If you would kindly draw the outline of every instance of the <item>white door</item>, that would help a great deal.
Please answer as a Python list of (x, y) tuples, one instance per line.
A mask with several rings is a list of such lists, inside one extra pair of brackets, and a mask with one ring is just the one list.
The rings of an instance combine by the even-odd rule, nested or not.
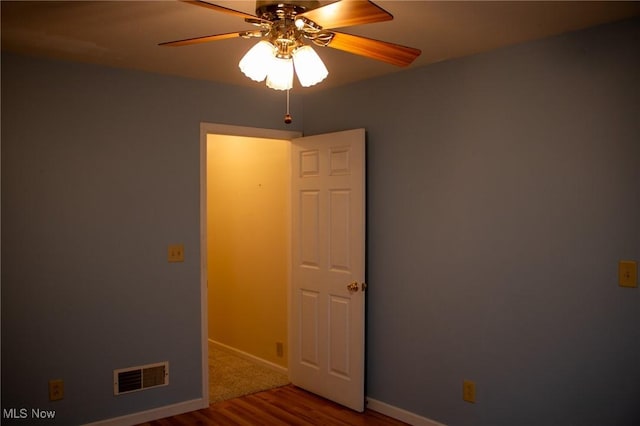
[(292, 276), (290, 357), (289, 368), (291, 380), (293, 384), (358, 411), (364, 410), (364, 325), (365, 301), (363, 284), (365, 277), (365, 129), (358, 129), (342, 132), (292, 139)]

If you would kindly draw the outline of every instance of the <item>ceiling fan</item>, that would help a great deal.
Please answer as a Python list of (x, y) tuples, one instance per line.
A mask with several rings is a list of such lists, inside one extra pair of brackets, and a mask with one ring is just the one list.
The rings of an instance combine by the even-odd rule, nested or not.
[(345, 27), (392, 20), (392, 15), (369, 0), (338, 0), (322, 6), (319, 1), (256, 1), (256, 16), (204, 1), (182, 0), (190, 4), (243, 18), (247, 22), (257, 26), (256, 30), (211, 35), (160, 43), (160, 46), (178, 47), (240, 37), (249, 39), (253, 38), (261, 40), (242, 58), (239, 65), (243, 73), (255, 81), (265, 81), (268, 87), (278, 90), (288, 90), (292, 88), (294, 68), (301, 85), (307, 87), (318, 83), (328, 76), (328, 71), (315, 51), (306, 42), (323, 47), (329, 47), (399, 66), (408, 66), (422, 52), (418, 49), (340, 32), (334, 29)]

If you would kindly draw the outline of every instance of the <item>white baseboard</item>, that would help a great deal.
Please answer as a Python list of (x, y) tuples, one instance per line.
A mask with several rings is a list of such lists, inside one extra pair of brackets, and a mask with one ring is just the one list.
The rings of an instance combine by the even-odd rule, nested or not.
[(219, 342), (209, 339), (209, 343), (218, 349), (229, 352), (237, 356), (250, 361), (254, 362), (278, 372), (284, 374), (288, 376), (288, 368), (284, 367), (263, 359), (248, 353), (240, 350)]
[[(118, 417), (85, 424), (82, 426), (130, 426), (198, 410), (209, 407), (209, 401), (202, 399), (196, 399), (179, 403)], [(446, 426), (446, 425), (372, 398), (367, 397), (366, 408), (372, 410), (409, 424), (413, 426)], [(279, 372), (288, 375), (288, 369), (271, 362), (224, 344), (209, 339), (209, 343), (215, 347)]]
[(445, 425), (436, 421), (420, 416), (416, 414), (391, 405), (371, 398), (367, 398), (367, 409), (378, 412), (385, 415), (404, 422), (414, 426), (445, 426)]
[(148, 410), (127, 415), (99, 421), (86, 424), (82, 426), (129, 426), (160, 419), (202, 409), (209, 407), (209, 401), (202, 399), (196, 399)]

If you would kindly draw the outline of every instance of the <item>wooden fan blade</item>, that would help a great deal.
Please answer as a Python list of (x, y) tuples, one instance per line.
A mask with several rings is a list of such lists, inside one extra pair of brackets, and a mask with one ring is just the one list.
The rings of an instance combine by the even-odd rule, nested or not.
[(416, 58), (421, 54), (421, 50), (396, 44), (376, 40), (344, 33), (334, 32), (334, 37), (328, 45), (329, 47), (393, 64), (399, 66), (408, 66)]
[(205, 1), (197, 0), (180, 0), (186, 3), (206, 8), (212, 10), (233, 15), (244, 18), (257, 19), (255, 15), (248, 14), (243, 12), (209, 3)]
[(382, 8), (367, 0), (342, 0), (306, 12), (298, 15), (311, 20), (325, 29), (330, 29), (371, 23), (392, 20), (393, 16)]
[(214, 41), (240, 37), (241, 34), (245, 34), (247, 32), (243, 31), (237, 32), (220, 34), (198, 37), (186, 39), (160, 43), (159, 46), (177, 47), (182, 46), (197, 44), (205, 43)]

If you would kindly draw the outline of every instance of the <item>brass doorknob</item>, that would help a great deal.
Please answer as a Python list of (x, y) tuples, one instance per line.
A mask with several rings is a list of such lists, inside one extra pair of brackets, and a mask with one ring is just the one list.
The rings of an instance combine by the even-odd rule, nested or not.
[[(354, 281), (347, 285), (347, 289), (350, 293), (354, 293), (358, 291), (359, 289), (359, 285), (357, 281)], [(367, 288), (367, 284), (363, 282), (362, 284), (361, 282), (361, 286), (363, 293)]]

